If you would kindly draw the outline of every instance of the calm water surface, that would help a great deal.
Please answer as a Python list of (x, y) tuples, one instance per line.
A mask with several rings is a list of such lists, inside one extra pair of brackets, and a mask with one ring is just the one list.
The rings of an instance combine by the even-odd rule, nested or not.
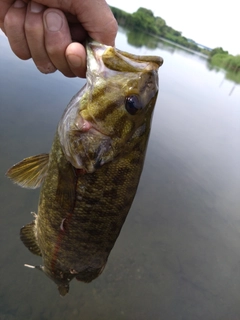
[(72, 281), (70, 292), (64, 299), (59, 296), (55, 284), (40, 272), (22, 267), (25, 263), (40, 264), (42, 260), (27, 251), (19, 239), (19, 228), (33, 219), (30, 212), (37, 211), (39, 190), (25, 190), (13, 185), (4, 175), (9, 166), (28, 156), (49, 151), (58, 121), (69, 100), (83, 84), (84, 80), (64, 78), (60, 73), (45, 76), (39, 73), (30, 61), (24, 62), (17, 59), (11, 52), (4, 36), (0, 33), (0, 164), (1, 240), (0, 287), (0, 320), (20, 320), (25, 319), (48, 320), (96, 320), (122, 319), (131, 320), (240, 320), (240, 121), (240, 87), (226, 80), (222, 72), (209, 71), (205, 59), (159, 41), (155, 49), (149, 49), (145, 46), (134, 47), (127, 42), (126, 34), (120, 30), (116, 43), (120, 49), (139, 54), (151, 54), (163, 56), (165, 63), (160, 69), (160, 90), (154, 116), (151, 136), (144, 170), (134, 203), (120, 235), (111, 254), (106, 268), (101, 276), (90, 284)]

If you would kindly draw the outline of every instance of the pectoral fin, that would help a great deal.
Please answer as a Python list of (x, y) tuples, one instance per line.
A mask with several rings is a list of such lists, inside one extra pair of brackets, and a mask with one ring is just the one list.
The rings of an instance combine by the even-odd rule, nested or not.
[(16, 164), (7, 171), (6, 175), (15, 183), (22, 187), (26, 188), (30, 188), (34, 189), (39, 187), (44, 179), (46, 175), (48, 167), (49, 158), (49, 154), (43, 154), (35, 156), (34, 156), (23, 159), (22, 161)]
[(26, 247), (34, 254), (39, 255), (37, 256), (42, 256), (41, 251), (37, 243), (37, 242), (34, 230), (35, 226), (35, 221), (32, 222), (21, 228), (20, 233), (20, 238)]

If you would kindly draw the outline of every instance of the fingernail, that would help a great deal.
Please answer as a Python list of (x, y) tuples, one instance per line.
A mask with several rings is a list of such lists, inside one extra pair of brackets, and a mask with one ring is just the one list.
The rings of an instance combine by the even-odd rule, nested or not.
[(43, 73), (46, 74), (52, 73), (56, 71), (56, 67), (52, 64), (50, 63), (45, 66), (37, 66), (38, 70)]
[(72, 54), (68, 54), (70, 55), (67, 55), (67, 58), (69, 63), (72, 67), (77, 68), (81, 67), (82, 63), (82, 61), (80, 57), (76, 55)]
[(44, 6), (38, 3), (31, 1), (30, 6), (30, 11), (33, 13), (38, 13), (42, 11), (43, 11)]
[(26, 6), (26, 3), (20, 0), (18, 0), (14, 2), (13, 7), (18, 8), (22, 8)]
[(58, 13), (54, 12), (50, 12), (46, 14), (45, 19), (46, 26), (49, 31), (51, 31), (55, 32), (60, 30), (62, 26), (63, 22), (62, 18)]

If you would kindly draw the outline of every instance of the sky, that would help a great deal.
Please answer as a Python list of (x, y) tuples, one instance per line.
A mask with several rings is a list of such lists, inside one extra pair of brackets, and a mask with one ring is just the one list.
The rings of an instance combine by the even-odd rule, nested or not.
[(239, 0), (230, 0), (224, 1), (218, 0), (203, 0), (199, 1), (189, 0), (138, 0), (134, 1), (114, 0), (107, 0), (107, 3), (112, 6), (119, 8), (127, 12), (132, 13), (136, 11), (139, 7), (143, 7), (152, 10), (155, 16), (158, 16), (165, 20), (167, 25), (182, 33), (182, 35), (210, 48), (222, 47), (225, 50), (234, 55), (240, 54), (240, 4)]

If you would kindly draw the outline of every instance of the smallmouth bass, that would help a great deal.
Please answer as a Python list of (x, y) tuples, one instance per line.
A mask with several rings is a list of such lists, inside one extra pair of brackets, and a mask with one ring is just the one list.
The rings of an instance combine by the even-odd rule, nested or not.
[(124, 52), (112, 47), (101, 44), (93, 40), (89, 40), (86, 45), (87, 55), (87, 81), (85, 86), (73, 97), (60, 120), (50, 153), (27, 158), (18, 163), (8, 170), (7, 175), (15, 183), (22, 187), (31, 188), (41, 187), (38, 209), (38, 213), (34, 215), (35, 220), (21, 228), (20, 237), (24, 244), (32, 253), (42, 257), (43, 266), (28, 266), (41, 270), (57, 284), (60, 295), (64, 296), (68, 293), (70, 281), (74, 278), (84, 282), (90, 282), (101, 274), (106, 264), (109, 255), (120, 232), (134, 198), (142, 171), (150, 130), (152, 116), (158, 92), (158, 69), (164, 61), (160, 57), (152, 56), (139, 56)]

